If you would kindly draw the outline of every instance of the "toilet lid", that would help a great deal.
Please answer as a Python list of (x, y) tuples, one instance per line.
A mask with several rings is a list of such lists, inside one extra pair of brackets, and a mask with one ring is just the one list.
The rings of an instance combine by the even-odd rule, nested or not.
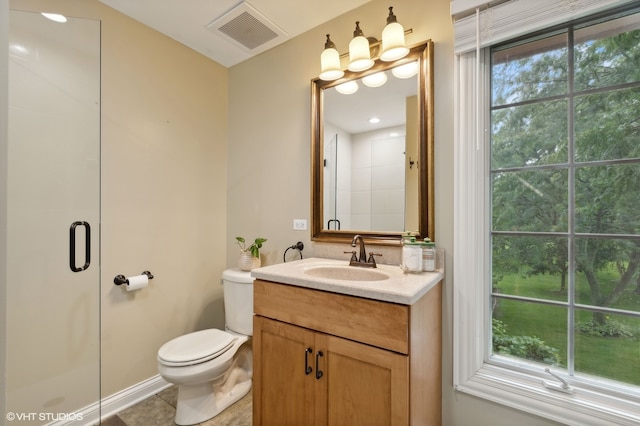
[(207, 361), (221, 355), (233, 345), (235, 338), (232, 334), (216, 329), (207, 329), (180, 336), (164, 344), (158, 351), (158, 359), (168, 365), (181, 365), (194, 364)]

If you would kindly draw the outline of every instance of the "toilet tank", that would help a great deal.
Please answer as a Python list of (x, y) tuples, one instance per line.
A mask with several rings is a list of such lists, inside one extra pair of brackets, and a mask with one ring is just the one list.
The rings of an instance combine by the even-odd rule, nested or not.
[(253, 332), (253, 283), (254, 279), (249, 272), (240, 270), (239, 268), (232, 268), (224, 271), (222, 275), (222, 279), (224, 295), (225, 324), (228, 329), (237, 333), (252, 336)]

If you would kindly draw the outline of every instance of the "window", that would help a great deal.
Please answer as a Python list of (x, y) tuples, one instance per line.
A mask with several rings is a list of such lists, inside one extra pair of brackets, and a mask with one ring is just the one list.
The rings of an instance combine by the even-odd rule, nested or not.
[(640, 102), (640, 22), (633, 16), (575, 28), (571, 26), (559, 33), (491, 50), (491, 246), (493, 345), (492, 355), (505, 355), (535, 361), (564, 369), (571, 377), (592, 375), (640, 386)]
[(454, 307), (456, 323), (454, 379), (457, 389), (569, 424), (638, 424), (640, 396), (640, 66), (640, 13), (622, 9), (552, 28), (546, 32), (483, 48), (458, 55), (458, 105), (456, 158)]

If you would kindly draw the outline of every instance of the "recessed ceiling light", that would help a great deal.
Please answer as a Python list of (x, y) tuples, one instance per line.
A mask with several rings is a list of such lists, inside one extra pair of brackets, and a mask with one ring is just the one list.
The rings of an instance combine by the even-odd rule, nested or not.
[(368, 121), (372, 124), (376, 124), (380, 122), (380, 119), (377, 117), (373, 117)]
[(63, 23), (67, 22), (67, 18), (63, 15), (54, 13), (50, 13), (42, 12), (41, 15), (55, 22)]

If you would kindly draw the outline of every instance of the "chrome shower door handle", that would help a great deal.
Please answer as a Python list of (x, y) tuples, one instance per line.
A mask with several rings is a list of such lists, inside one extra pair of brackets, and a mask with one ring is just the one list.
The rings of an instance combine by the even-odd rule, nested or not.
[[(80, 272), (86, 270), (90, 266), (91, 258), (91, 229), (89, 223), (84, 221), (76, 221), (71, 224), (70, 231), (70, 238), (69, 245), (70, 249), (69, 258), (69, 265), (72, 272)], [(75, 263), (76, 251), (76, 230), (78, 226), (85, 226), (85, 262), (83, 266), (77, 267)]]

